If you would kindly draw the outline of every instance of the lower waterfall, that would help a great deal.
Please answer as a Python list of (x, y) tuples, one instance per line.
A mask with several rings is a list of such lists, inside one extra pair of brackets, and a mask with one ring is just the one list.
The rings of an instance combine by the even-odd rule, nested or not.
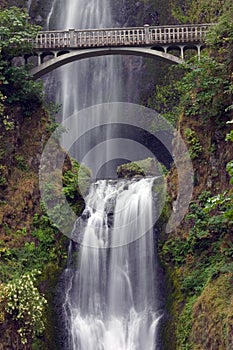
[(145, 178), (129, 180), (100, 180), (92, 184), (86, 199), (86, 207), (81, 217), (77, 221), (73, 233), (74, 240), (76, 235), (82, 235), (82, 244), (70, 243), (68, 265), (65, 274), (66, 284), (63, 305), (63, 317), (66, 330), (64, 349), (73, 350), (155, 350), (160, 349), (159, 341), (158, 326), (163, 314), (159, 294), (159, 288), (156, 246), (156, 239), (153, 227), (153, 219), (156, 208), (156, 196), (152, 190), (155, 178)]

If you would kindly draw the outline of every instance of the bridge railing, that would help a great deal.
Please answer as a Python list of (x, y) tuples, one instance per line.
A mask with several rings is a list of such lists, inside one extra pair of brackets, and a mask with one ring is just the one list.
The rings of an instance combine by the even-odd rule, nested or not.
[(206, 33), (212, 24), (203, 24), (199, 25), (155, 26), (144, 25), (144, 27), (126, 28), (118, 28), (86, 30), (76, 30), (72, 29), (63, 31), (45, 31), (39, 32), (36, 38), (33, 42), (35, 49), (60, 49), (65, 48), (70, 49), (81, 48), (113, 46), (137, 46), (163, 44), (179, 44), (189, 42), (197, 43), (203, 41)]

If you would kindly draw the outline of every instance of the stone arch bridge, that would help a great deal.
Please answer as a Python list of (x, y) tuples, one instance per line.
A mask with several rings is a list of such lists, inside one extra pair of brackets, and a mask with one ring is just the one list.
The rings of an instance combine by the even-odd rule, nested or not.
[[(200, 60), (201, 49), (204, 47), (204, 40), (207, 32), (213, 24), (182, 25), (160, 26), (150, 26), (146, 24), (142, 27), (101, 29), (87, 30), (78, 30), (72, 29), (61, 31), (43, 31), (39, 32), (33, 43), (34, 50), (32, 54), (26, 54), (23, 62), (28, 63), (36, 58), (36, 66), (30, 70), (35, 80), (47, 73), (67, 63), (86, 58), (107, 55), (136, 55), (154, 58), (176, 64), (182, 63), (184, 59), (185, 50), (195, 49)], [(178, 50), (179, 57), (172, 54), (173, 50)]]

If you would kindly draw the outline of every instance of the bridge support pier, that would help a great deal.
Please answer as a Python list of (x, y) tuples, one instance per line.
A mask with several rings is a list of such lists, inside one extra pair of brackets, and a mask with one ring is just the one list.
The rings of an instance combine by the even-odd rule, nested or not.
[(180, 45), (181, 55), (181, 59), (184, 59), (184, 46), (182, 45)]
[(198, 57), (198, 61), (200, 61), (201, 57), (201, 45), (197, 45), (197, 51)]
[(39, 52), (38, 55), (38, 66), (40, 66), (42, 62), (41, 58), (41, 54)]

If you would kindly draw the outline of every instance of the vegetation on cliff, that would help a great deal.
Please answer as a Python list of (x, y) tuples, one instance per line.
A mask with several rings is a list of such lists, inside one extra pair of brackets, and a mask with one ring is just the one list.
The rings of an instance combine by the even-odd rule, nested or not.
[[(231, 1), (222, 2), (201, 0), (202, 1), (184, 2), (182, 7), (176, 6), (175, 11), (181, 21), (193, 23), (207, 21), (218, 21), (206, 38), (206, 47), (199, 62), (192, 58), (176, 70), (169, 73), (168, 84), (156, 88), (155, 99), (149, 102), (177, 126), (188, 146), (195, 173), (193, 198), (190, 204), (189, 211), (178, 229), (170, 235), (162, 237), (160, 248), (160, 257), (165, 265), (170, 286), (167, 305), (170, 315), (165, 323), (165, 348), (183, 350), (214, 349), (231, 350), (233, 341), (232, 334), (233, 321), (232, 310), (233, 291), (231, 287), (233, 279), (233, 242), (232, 238), (233, 220), (232, 159), (233, 150), (232, 133), (233, 68), (232, 64), (233, 50), (233, 22), (232, 17), (233, 9)], [(168, 178), (171, 200), (176, 200), (176, 172), (174, 168)]]
[[(233, 210), (233, 159), (232, 103), (233, 85), (233, 40), (232, 1), (210, 0), (172, 1), (169, 17), (160, 15), (159, 2), (139, 1), (136, 5), (130, 1), (124, 1), (129, 17), (120, 16), (121, 24), (140, 25), (144, 22), (155, 21), (165, 24), (165, 20), (183, 23), (217, 22), (206, 39), (206, 47), (199, 62), (192, 58), (183, 66), (170, 71), (162, 86), (156, 86), (155, 97), (150, 99), (149, 105), (168, 118), (180, 131), (189, 148), (195, 172), (195, 182), (193, 198), (184, 221), (174, 233), (161, 236), (160, 257), (167, 271), (168, 295), (167, 302), (168, 322), (164, 324), (165, 350), (230, 350), (233, 346), (232, 330), (233, 326), (233, 294), (232, 290), (233, 274), (233, 242), (232, 238)], [(26, 69), (11, 65), (14, 54), (23, 54), (25, 49), (30, 50), (30, 45), (21, 40), (26, 36), (33, 37), (39, 28), (30, 24), (28, 15), (15, 7), (0, 12), (0, 35), (5, 38), (0, 44), (0, 239), (0, 349), (55, 349), (52, 302), (56, 279), (65, 263), (67, 240), (50, 220), (40, 199), (38, 180), (38, 171), (43, 144), (56, 126), (43, 104), (42, 86), (32, 81)], [(63, 169), (64, 192), (77, 215), (82, 211), (83, 201), (77, 189), (79, 166), (67, 157)], [(167, 178), (171, 201), (176, 200), (176, 172), (174, 168)], [(144, 171), (142, 164), (130, 164), (126, 170), (130, 175)], [(123, 1), (116, 1), (115, 5), (120, 8)], [(60, 144), (54, 143), (54, 153)], [(53, 199), (53, 190), (48, 193)]]
[[(29, 17), (25, 11), (14, 7), (0, 11), (0, 34), (1, 38), (0, 47), (0, 214), (0, 331), (1, 335), (0, 349), (53, 349), (56, 343), (54, 320), (53, 303), (56, 281), (64, 266), (66, 258), (68, 240), (50, 220), (40, 199), (39, 182), (38, 176), (41, 156), (44, 144), (56, 127), (51, 106), (46, 106), (43, 100), (43, 90), (41, 84), (32, 80), (26, 67), (18, 66), (13, 58), (31, 50), (31, 44), (24, 41), (24, 37), (31, 38), (36, 35), (38, 27), (30, 24)], [(67, 199), (78, 216), (83, 208), (83, 200), (78, 189), (79, 165), (67, 156), (63, 168), (63, 190)], [(54, 157), (61, 151), (58, 140), (54, 140)], [(85, 181), (88, 176), (88, 172), (84, 170)]]

